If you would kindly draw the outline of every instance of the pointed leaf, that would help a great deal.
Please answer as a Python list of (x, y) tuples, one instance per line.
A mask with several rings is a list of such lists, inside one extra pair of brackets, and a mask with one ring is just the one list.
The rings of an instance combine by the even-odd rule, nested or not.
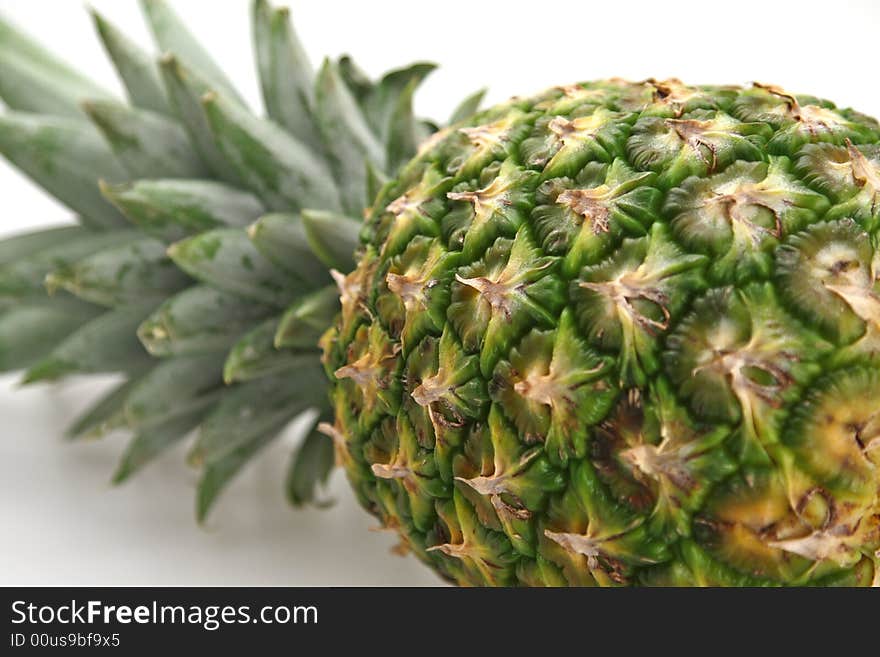
[(141, 371), (150, 364), (151, 360), (137, 339), (136, 328), (154, 305), (151, 303), (121, 307), (110, 311), (85, 324), (66, 338), (44, 359), (35, 365), (25, 374), (24, 383), (56, 379), (74, 373), (96, 373), (133, 372)]
[(90, 118), (104, 137), (113, 152), (132, 178), (192, 178), (207, 177), (207, 171), (200, 158), (189, 143), (186, 131), (177, 123), (162, 115), (151, 111), (134, 108), (117, 102), (100, 101), (89, 102), (83, 105)]
[(164, 0), (141, 0), (142, 10), (156, 42), (163, 53), (171, 53), (178, 58), (188, 67), (195, 71), (213, 87), (242, 103), (243, 100), (225, 74), (193, 36), (186, 26)]
[(194, 430), (209, 411), (210, 407), (198, 409), (175, 417), (162, 424), (152, 426), (139, 430), (131, 440), (112, 479), (113, 484), (119, 484), (123, 482), (157, 457), (164, 451), (177, 443)]
[(125, 230), (101, 232), (82, 230), (66, 241), (39, 250), (34, 253), (0, 266), (0, 298), (22, 298), (30, 296), (44, 297), (45, 293), (45, 281), (48, 274), (56, 270), (70, 267), (78, 261), (102, 250), (127, 244), (137, 240), (141, 237), (135, 230)]
[(419, 81), (414, 77), (397, 98), (391, 116), (386, 144), (387, 158), (387, 169), (392, 172), (396, 171), (416, 154), (417, 146), (417, 134), (412, 102), (414, 92)]
[[(285, 383), (290, 383), (290, 376), (282, 379), (266, 378), (237, 387), (205, 421), (199, 435), (200, 444), (192, 456), (194, 460), (205, 459), (206, 464), (198, 486), (196, 508), (198, 521), (203, 522), (219, 495), (246, 463), (252, 459), (260, 450), (274, 440), (287, 423), (310, 406), (305, 400), (287, 396), (285, 392), (296, 394), (296, 390), (288, 391), (284, 390)], [(259, 418), (259, 422), (250, 422), (248, 418)], [(262, 428), (261, 432), (256, 430), (258, 425)]]
[(280, 350), (275, 347), (274, 340), (279, 319), (275, 317), (262, 323), (242, 337), (232, 348), (225, 363), (223, 376), (225, 383), (243, 382), (291, 371), (307, 363), (319, 363), (318, 353), (315, 349), (310, 353), (298, 353), (287, 350)]
[(119, 164), (98, 133), (81, 122), (69, 119), (8, 112), (0, 116), (0, 151), (9, 161), (56, 198), (76, 212), (105, 227), (114, 227), (125, 225), (124, 219), (113, 206), (101, 197), (96, 179), (120, 180)]
[(196, 516), (199, 523), (203, 523), (222, 492), (240, 470), (264, 447), (278, 437), (279, 427), (271, 429), (220, 459), (212, 463), (203, 469), (198, 483), (196, 495)]
[(61, 267), (50, 273), (46, 279), (46, 285), (50, 292), (62, 288), (82, 299), (93, 303), (110, 307), (141, 301), (153, 300), (157, 304), (169, 295), (186, 287), (191, 279), (178, 269), (167, 257), (164, 244), (152, 238), (142, 238), (136, 241), (102, 250), (69, 266)]
[(338, 192), (322, 161), (282, 128), (271, 122), (258, 119), (247, 111), (223, 100), (217, 94), (207, 94), (203, 99), (203, 104), (210, 126), (221, 152), (246, 186), (263, 199), (268, 208), (282, 210), (297, 209), (305, 205), (334, 209), (339, 207)]
[[(381, 169), (385, 164), (385, 153), (381, 142), (373, 132), (349, 89), (341, 79), (335, 66), (327, 59), (318, 75), (316, 98), (316, 119), (327, 149), (329, 161), (343, 198), (343, 206), (346, 211), (357, 215), (361, 212), (366, 191), (366, 178), (365, 161), (369, 161)], [(329, 206), (317, 206), (332, 210)]]
[(294, 303), (285, 313), (278, 324), (274, 339), (274, 345), (278, 348), (311, 349), (316, 348), (320, 337), (327, 329), (340, 309), (339, 292), (335, 286), (328, 286), (309, 295)]
[(173, 112), (168, 104), (164, 89), (154, 57), (143, 50), (116, 27), (97, 12), (91, 11), (95, 29), (125, 88), (130, 101), (134, 106), (169, 116), (173, 116)]
[(468, 118), (477, 112), (482, 101), (488, 89), (483, 88), (464, 99), (456, 108), (453, 112), (448, 123), (449, 125), (453, 125)]
[(145, 232), (166, 242), (174, 242), (194, 234), (221, 227), (246, 227), (265, 211), (258, 199), (250, 194), (223, 183), (206, 180), (160, 180), (140, 180), (129, 184), (113, 185), (101, 183), (101, 191), (129, 220)]
[(14, 235), (0, 239), (0, 267), (14, 261), (31, 256), (40, 251), (60, 245), (84, 236), (90, 235), (91, 231), (80, 226), (70, 225), (50, 228)]
[[(150, 354), (159, 357), (224, 352), (250, 327), (271, 314), (272, 309), (264, 305), (243, 300), (239, 297), (205, 286), (195, 286), (170, 298), (143, 322), (137, 330), (138, 337)], [(218, 355), (217, 360), (222, 362), (222, 357)]]
[(115, 429), (125, 426), (124, 406), (130, 392), (140, 379), (130, 378), (120, 383), (103, 396), (76, 419), (66, 432), (67, 438), (73, 440), (81, 439), (86, 440), (96, 439)]
[(73, 70), (16, 28), (0, 19), (0, 96), (8, 107), (13, 110), (68, 117), (80, 120), (85, 118), (79, 104), (87, 98), (111, 98), (110, 94)]
[(325, 506), (329, 503), (325, 500), (321, 501), (317, 499), (318, 487), (325, 486), (335, 464), (334, 449), (332, 441), (325, 435), (319, 432), (313, 425), (303, 441), (293, 456), (288, 472), (286, 484), (287, 498), (293, 506), (302, 506), (308, 504), (316, 504), (320, 506)]
[(283, 8), (273, 9), (266, 0), (256, 0), (253, 4), (253, 35), (260, 82), (265, 107), (269, 117), (289, 131), (294, 137), (317, 153), (322, 153), (323, 147), (311, 117), (314, 98), (314, 71), (289, 19), (289, 9)]
[(277, 432), (292, 419), (311, 406), (325, 403), (323, 386), (314, 385), (323, 375), (318, 363), (300, 367), (295, 373), (258, 379), (232, 388), (202, 424), (198, 437), (190, 455), (191, 463), (211, 465), (270, 432)]
[(354, 252), (359, 244), (359, 234), (362, 222), (338, 214), (316, 210), (302, 210), (302, 217), (303, 223), (310, 246), (314, 254), (328, 267), (348, 272), (355, 267)]
[(222, 155), (216, 144), (200, 99), (212, 89), (205, 81), (192, 71), (184, 66), (172, 55), (164, 55), (160, 61), (160, 71), (170, 105), (184, 126), (195, 149), (207, 167), (220, 179), (234, 185), (240, 184), (237, 174)]
[(222, 382), (222, 361), (214, 354), (178, 357), (166, 360), (157, 365), (134, 386), (125, 403), (124, 412), (127, 425), (138, 431), (160, 425), (178, 416), (202, 409), (218, 400), (227, 389)]
[(423, 81), (426, 76), (436, 69), (436, 64), (425, 62), (416, 62), (406, 67), (388, 72), (382, 78), (368, 97), (364, 101), (365, 110), (368, 120), (376, 133), (384, 140), (389, 132), (391, 119), (399, 97), (410, 83), (414, 83), (416, 87)]
[(30, 366), (35, 361), (48, 353), (67, 336), (85, 323), (98, 315), (99, 309), (86, 304), (62, 303), (43, 303), (33, 305), (25, 304), (16, 306), (0, 314), (0, 372), (16, 370)]
[(337, 68), (340, 76), (359, 105), (366, 99), (375, 87), (373, 82), (365, 71), (358, 66), (350, 55), (343, 55), (337, 61)]
[(259, 251), (275, 265), (307, 281), (318, 282), (328, 277), (326, 266), (314, 255), (308, 242), (302, 220), (299, 215), (283, 213), (272, 213), (262, 217), (248, 228), (249, 237)]
[(278, 268), (259, 253), (243, 229), (215, 229), (175, 243), (169, 247), (168, 254), (179, 267), (195, 278), (214, 287), (249, 300), (284, 307), (300, 293), (305, 291), (304, 284)]
[(377, 197), (382, 189), (388, 184), (389, 180), (388, 176), (367, 161), (366, 192), (365, 207), (370, 207)]

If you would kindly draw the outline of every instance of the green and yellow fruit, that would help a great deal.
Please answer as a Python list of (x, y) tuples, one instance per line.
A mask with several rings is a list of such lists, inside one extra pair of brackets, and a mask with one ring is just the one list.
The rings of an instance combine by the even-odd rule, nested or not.
[[(157, 67), (101, 19), (98, 26), (134, 106), (106, 100), (105, 95), (9, 28), (0, 25), (0, 94), (12, 110), (0, 117), (0, 152), (78, 212), (84, 226), (32, 234), (0, 244), (0, 358), (5, 369), (27, 366), (30, 381), (78, 372), (123, 371), (129, 379), (76, 425), (76, 434), (123, 426), (136, 434), (118, 479), (197, 427), (192, 463), (203, 470), (198, 509), (203, 516), (226, 481), (292, 418), (311, 408), (320, 411), (291, 466), (290, 497), (308, 502), (336, 456), (364, 507), (401, 535), (403, 545), (449, 580), (470, 585), (880, 585), (880, 126), (875, 120), (816, 98), (790, 94), (776, 87), (689, 87), (676, 80), (602, 81), (560, 87), (474, 114), (480, 96), (470, 97), (445, 129), (412, 118), (412, 92), (429, 67), (416, 65), (371, 83), (345, 59), (312, 76), (282, 12), (254, 3), (258, 62), (269, 120), (257, 119), (161, 1), (144, 2), (165, 56)], [(321, 367), (330, 379), (329, 396), (313, 384)]]
[(439, 132), (379, 195), (366, 219), (356, 270), (341, 282), (343, 312), (321, 343), (337, 412), (332, 434), (352, 482), (367, 508), (401, 533), (415, 554), (458, 583), (483, 585), (622, 584), (867, 584), (880, 582), (880, 304), (880, 134), (875, 120), (821, 101), (758, 85), (748, 89), (685, 86), (676, 81), (632, 83), (613, 80), (568, 86), (496, 107)]

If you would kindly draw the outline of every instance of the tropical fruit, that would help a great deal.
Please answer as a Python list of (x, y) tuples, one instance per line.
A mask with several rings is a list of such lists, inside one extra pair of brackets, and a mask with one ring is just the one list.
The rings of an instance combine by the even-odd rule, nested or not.
[[(293, 417), (315, 409), (292, 465), (287, 489), (293, 502), (310, 501), (335, 460), (343, 466), (362, 504), (442, 577), (467, 585), (880, 585), (880, 127), (874, 119), (814, 97), (793, 95), (775, 86), (692, 87), (675, 80), (608, 80), (558, 87), (475, 113), (480, 94), (467, 99), (445, 129), (412, 117), (412, 92), (429, 67), (416, 65), (371, 82), (346, 59), (324, 65), (314, 82), (283, 12), (255, 2), (257, 57), (269, 120), (257, 119), (165, 5), (155, 0), (143, 4), (164, 54), (158, 67), (102, 19), (97, 24), (133, 105), (104, 100), (102, 92), (10, 28), (0, 27), (0, 94), (11, 109), (0, 118), (0, 152), (77, 212), (82, 224), (16, 238), (0, 244), (0, 359), (6, 369), (26, 366), (28, 382), (93, 371), (124, 372), (127, 380), (75, 425), (77, 436), (125, 426), (135, 434), (118, 480), (197, 428), (191, 459), (202, 471), (198, 509), (201, 518), (225, 483)], [(314, 384), (323, 367), (329, 391)]]
[(688, 87), (676, 80), (633, 82), (609, 80), (562, 87), (486, 110), (431, 137), (394, 181), (384, 186), (367, 216), (356, 269), (340, 282), (342, 313), (322, 341), (337, 419), (329, 431), (360, 499), (419, 556), (455, 582), (480, 585), (633, 584), (681, 585), (876, 584), (880, 582), (880, 138), (877, 121), (831, 103), (769, 87)]

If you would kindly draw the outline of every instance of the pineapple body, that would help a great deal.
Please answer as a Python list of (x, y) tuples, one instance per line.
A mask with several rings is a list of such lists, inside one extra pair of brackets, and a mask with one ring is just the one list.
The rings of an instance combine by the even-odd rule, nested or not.
[(557, 88), (533, 98), (518, 98), (438, 132), (379, 194), (362, 229), (357, 268), (338, 281), (342, 313), (321, 340), (336, 422), (323, 425), (363, 505), (402, 537), (402, 544), (450, 580), (469, 585), (868, 585), (880, 582), (880, 128), (875, 120), (812, 97), (794, 96), (776, 87), (688, 87), (676, 80), (635, 83), (611, 80)]

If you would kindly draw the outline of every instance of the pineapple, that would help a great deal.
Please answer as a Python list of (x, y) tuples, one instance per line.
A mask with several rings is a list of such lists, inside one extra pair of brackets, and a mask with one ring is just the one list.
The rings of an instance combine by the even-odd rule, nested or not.
[(821, 100), (758, 84), (750, 88), (686, 86), (677, 80), (631, 82), (608, 80), (561, 87), (495, 107), (437, 133), (378, 195), (366, 218), (356, 269), (340, 282), (342, 311), (321, 341), (336, 414), (329, 433), (361, 501), (386, 524), (399, 530), (412, 551), (455, 583), (481, 585), (880, 585), (880, 130), (877, 121)]
[[(158, 66), (99, 18), (99, 30), (130, 94), (132, 106), (117, 104), (10, 28), (0, 26), (0, 93), (11, 110), (0, 119), (0, 151), (80, 215), (80, 225), (14, 238), (0, 244), (0, 365), (26, 368), (25, 381), (51, 380), (74, 372), (123, 371), (128, 379), (73, 426), (74, 436), (123, 427), (135, 435), (116, 478), (123, 480), (164, 448), (197, 428), (191, 461), (202, 470), (197, 509), (202, 518), (228, 480), (291, 419), (310, 408), (320, 411), (292, 462), (287, 492), (295, 503), (311, 501), (334, 461), (344, 468), (361, 503), (443, 578), (465, 585), (880, 585), (880, 125), (872, 118), (770, 85), (695, 88), (674, 80), (604, 80), (555, 88), (476, 113), (480, 94), (467, 99), (445, 129), (412, 118), (411, 93), (429, 68), (416, 65), (370, 83), (347, 59), (325, 64), (314, 83), (283, 12), (254, 3), (257, 56), (269, 120), (256, 119), (163, 3), (144, 4), (164, 55)], [(329, 382), (327, 391), (312, 384), (322, 369)]]

